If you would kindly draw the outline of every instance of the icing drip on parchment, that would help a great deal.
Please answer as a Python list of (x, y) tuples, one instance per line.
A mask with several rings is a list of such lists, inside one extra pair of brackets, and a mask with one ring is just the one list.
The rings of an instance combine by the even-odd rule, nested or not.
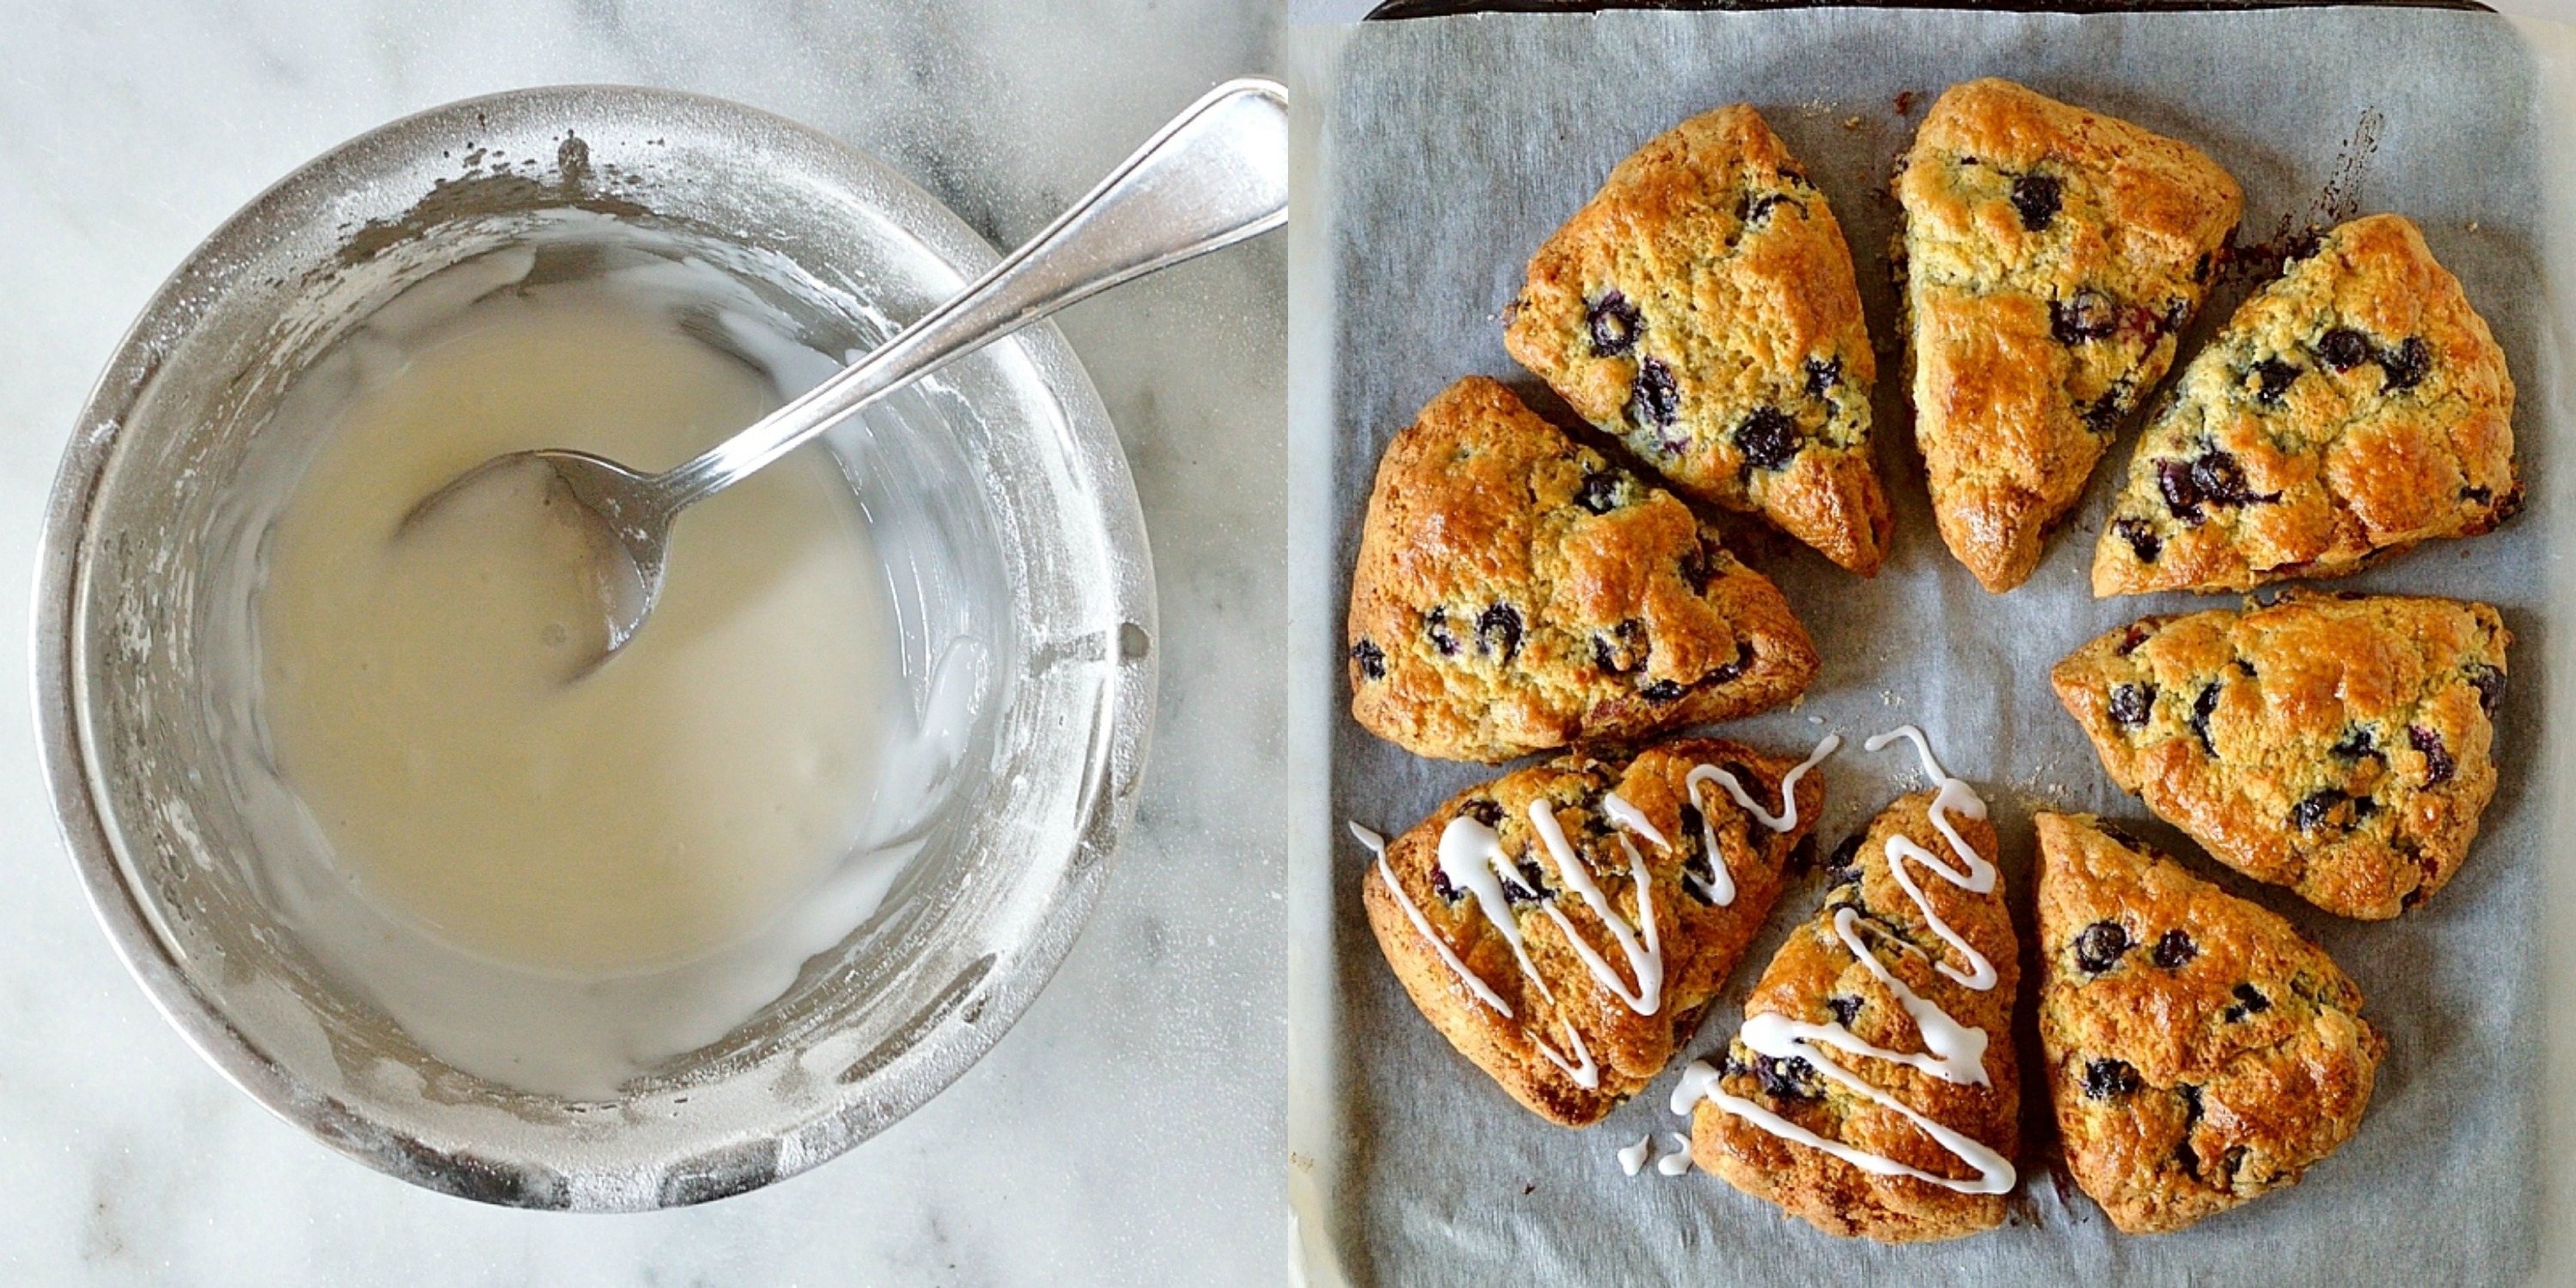
[(1672, 1144), (1671, 1150), (1656, 1160), (1655, 1166), (1659, 1175), (1668, 1177), (1681, 1175), (1691, 1169), (1692, 1160), (1688, 1152), (1689, 1142), (1687, 1138), (1677, 1133), (1666, 1133)]
[[(1739, 1036), (1749, 1050), (1775, 1060), (1800, 1059), (1831, 1080), (1900, 1115), (1980, 1175), (1968, 1180), (1936, 1175), (1816, 1134), (1754, 1103), (1719, 1089), (1720, 1072), (1703, 1060), (1691, 1063), (1670, 1101), (1674, 1113), (1687, 1114), (1703, 1098), (1769, 1132), (1878, 1175), (1905, 1176), (1967, 1194), (1999, 1194), (2011, 1191), (2017, 1179), (2010, 1161), (1978, 1141), (1934, 1121), (1858, 1078), (1826, 1054), (1830, 1050), (1903, 1064), (1952, 1084), (1991, 1086), (1983, 1058), (1991, 1036), (1976, 1026), (1964, 1025), (1896, 979), (1862, 941), (1859, 914), (1847, 907), (1836, 912), (1832, 925), (1847, 950), (1890, 990), (1914, 1021), (1926, 1051), (1901, 1054), (1864, 1041), (1843, 1024), (1812, 1024), (1770, 1012), (1748, 1017)], [(1874, 752), (1901, 738), (1912, 740), (1936, 791), (1927, 811), (1932, 824), (1959, 862), (1956, 868), (1904, 836), (1892, 836), (1884, 846), (1890, 871), (1937, 935), (1968, 964), (1964, 970), (1936, 961), (1940, 973), (1973, 991), (1989, 991), (1999, 982), (1994, 966), (1941, 919), (1908, 869), (1918, 866), (1971, 893), (1992, 893), (1997, 877), (1995, 866), (1966, 842), (1947, 817), (1953, 811), (1975, 820), (1986, 817), (1986, 805), (1965, 782), (1945, 774), (1920, 730), (1910, 725), (1868, 739), (1864, 748)]]
[(1659, 1153), (1651, 1134), (1617, 1150), (1615, 1156), (1624, 1175), (1634, 1177), (1640, 1174), (1651, 1161), (1657, 1174), (1666, 1177), (1679, 1176), (1689, 1171), (1693, 1164), (1688, 1152), (1690, 1144), (1688, 1138), (1678, 1133), (1666, 1132), (1665, 1137), (1671, 1143)]
[(1650, 1134), (1640, 1138), (1634, 1144), (1620, 1148), (1616, 1155), (1618, 1163), (1625, 1175), (1633, 1177), (1639, 1174), (1646, 1164), (1652, 1149), (1652, 1138)]

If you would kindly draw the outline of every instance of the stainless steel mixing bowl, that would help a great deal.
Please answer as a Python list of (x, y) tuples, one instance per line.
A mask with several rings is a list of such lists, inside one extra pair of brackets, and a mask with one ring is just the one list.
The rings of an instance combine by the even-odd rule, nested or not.
[(826, 355), (861, 351), (992, 264), (995, 253), (950, 212), (880, 162), (786, 121), (724, 101), (632, 87), (520, 91), (434, 109), (357, 138), (289, 176), (216, 231), (149, 302), (81, 415), (49, 505), (39, 563), (34, 672), (45, 768), (61, 823), (99, 919), (153, 1000), (209, 1061), (263, 1104), (342, 1152), (417, 1184), (487, 1202), (555, 1209), (632, 1210), (694, 1203), (747, 1190), (829, 1159), (914, 1109), (961, 1074), (1032, 1001), (1085, 920), (1131, 806), (1154, 704), (1152, 575), (1133, 487), (1105, 412), (1062, 336), (1045, 325), (993, 346), (829, 440), (895, 567), (890, 579), (908, 672), (922, 702), (947, 642), (971, 639), (976, 671), (961, 762), (917, 832), (921, 847), (878, 914), (805, 967), (782, 998), (716, 1043), (668, 1061), (602, 1102), (530, 1093), (462, 1073), (424, 1050), (298, 941), (255, 861), (280, 842), (244, 803), (262, 769), (254, 704), (224, 653), (243, 644), (256, 577), (242, 497), (275, 486), (279, 398), (335, 341), (406, 287), (467, 258), (534, 243), (564, 272), (603, 239), (712, 263), (794, 321), (800, 341)]

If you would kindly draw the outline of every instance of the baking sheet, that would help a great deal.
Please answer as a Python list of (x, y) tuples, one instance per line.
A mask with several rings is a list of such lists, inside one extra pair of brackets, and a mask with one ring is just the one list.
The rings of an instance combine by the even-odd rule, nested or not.
[[(1291, 552), (1297, 592), (1296, 761), (1315, 771), (1291, 897), (1290, 1191), (1310, 1283), (2114, 1283), (2521, 1282), (2542, 1268), (2551, 1044), (2543, 973), (2569, 954), (2546, 947), (2554, 817), (2543, 709), (2555, 704), (2548, 614), (2568, 499), (2554, 472), (2556, 439), (2576, 431), (2568, 361), (2576, 228), (2563, 212), (2569, 46), (2564, 29), (2444, 11), (2336, 10), (2097, 16), (1878, 10), (1479, 16), (1289, 32), (1299, 118), (1291, 256)], [(1825, 672), (1800, 707), (1723, 727), (1773, 751), (1802, 752), (1830, 730), (1853, 744), (1825, 766), (1827, 848), (1916, 781), (1899, 753), (1865, 754), (1854, 736), (1915, 722), (1996, 808), (2007, 885), (2026, 942), (2032, 809), (2093, 810), (2124, 821), (2227, 887), (2281, 912), (2324, 945), (2361, 985), (2393, 1048), (2359, 1134), (2297, 1187), (2173, 1236), (2126, 1238), (2054, 1171), (2027, 988), (2016, 1017), (2028, 1078), (2023, 1180), (2007, 1227), (1961, 1242), (1900, 1249), (1830, 1238), (1707, 1175), (1624, 1177), (1613, 1153), (1644, 1134), (1687, 1129), (1664, 1105), (1680, 1066), (1595, 1128), (1569, 1133), (1522, 1111), (1423, 1022), (1378, 955), (1356, 898), (1366, 857), (1338, 831), (1347, 818), (1393, 834), (1490, 769), (1413, 758), (1350, 723), (1339, 655), (1342, 609), (1365, 496), (1385, 440), (1458, 375), (1493, 374), (1570, 420), (1501, 350), (1499, 317), (1532, 251), (1631, 149), (1688, 115), (1735, 100), (1756, 103), (1828, 196), (1854, 250), (1881, 371), (1874, 412), (1898, 533), (1888, 569), (1866, 584), (1783, 540), (1730, 523), (1731, 545), (1779, 582), (1821, 645)], [(2514, 424), (2532, 508), (2496, 535), (2423, 548), (2339, 587), (2460, 595), (2497, 603), (2517, 637), (2497, 748), (2503, 779), (2476, 851), (2443, 894), (2394, 923), (2346, 923), (2219, 868), (2114, 787), (2045, 684), (2047, 667), (2086, 639), (2139, 615), (2235, 602), (2180, 594), (2095, 602), (2086, 583), (2093, 540), (2137, 434), (2127, 426), (2032, 582), (2002, 598), (1987, 596), (1939, 544), (1913, 450), (1885, 252), (1897, 215), (1885, 179), (1931, 97), (1949, 83), (1993, 73), (2197, 143), (2244, 184), (2248, 241), (2309, 218), (2342, 171), (2360, 208), (2410, 215), (2498, 335), (2521, 391)], [(1722, 1048), (1772, 947), (1820, 898), (1812, 880), (1788, 892), (1685, 1056)], [(2185, 360), (2246, 294), (2242, 283), (2219, 293), (2183, 340)]]

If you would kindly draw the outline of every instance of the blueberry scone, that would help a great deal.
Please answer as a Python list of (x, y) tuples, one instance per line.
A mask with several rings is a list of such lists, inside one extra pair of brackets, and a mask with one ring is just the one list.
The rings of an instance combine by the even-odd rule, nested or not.
[(1701, 1167), (1831, 1234), (1904, 1242), (1962, 1237), (2003, 1223), (2018, 1142), (2019, 1083), (2010, 1025), (2019, 967), (2016, 942), (1993, 863), (1995, 834), (1972, 795), (1952, 779), (1941, 790), (1902, 797), (1833, 858), (1825, 907), (1782, 946), (1747, 1000), (1745, 1026), (1717, 1065), (1693, 1064), (1673, 1105), (1693, 1113), (1692, 1156)]
[(2289, 577), (2340, 575), (2428, 538), (2480, 535), (2511, 515), (2521, 503), (2510, 422), (2515, 391), (2501, 350), (2452, 274), (2436, 263), (2416, 226), (2398, 215), (2375, 215), (2336, 227), (2282, 277), (2252, 297), (2186, 368), (2176, 392), (2145, 431), (2094, 558), (2093, 591), (2104, 596), (2170, 589), (2240, 590)]
[(1650, 747), (1627, 759), (1572, 755), (1471, 788), (1391, 843), (1363, 877), (1363, 903), (1378, 944), (1416, 1005), (1453, 1046), (1533, 1112), (1568, 1127), (1595, 1122), (1658, 1075), (1691, 1032), (1776, 901), (1789, 857), (1805, 838), (1822, 803), (1822, 784), (1790, 761), (1729, 742), (1685, 738)]
[(2442, 599), (2292, 594), (2269, 606), (2146, 618), (2095, 639), (2062, 661), (2052, 674), (2059, 699), (2090, 735), (2111, 778), (2230, 866), (2254, 879), (2285, 886), (2329, 913), (2364, 919), (2387, 919), (2433, 895), (2458, 871), (2497, 783), (2491, 753), (2510, 637), (2493, 607)]
[(1685, 493), (1729, 509), (1758, 513), (1847, 569), (1873, 575), (1886, 554), (1891, 522), (1870, 446), (1870, 395), (1876, 373), (1847, 246), (1826, 201), (1753, 107), (1739, 104), (1696, 116), (1652, 140), (1614, 169), (1599, 192), (1536, 252), (1522, 293), (1507, 309), (1506, 347), (1517, 360), (1550, 383), (1578, 413), (1625, 443)]
[(1803, 692), (1818, 667), (1811, 641), (1772, 582), (1733, 558), (1684, 503), (1576, 444), (1492, 380), (1470, 376), (1436, 397), (1384, 452), (1369, 501), (1353, 580), (1347, 645), (1354, 718), (1366, 729), (1421, 755), (1491, 763), (1589, 738), (1635, 738), (1678, 725), (1733, 718), (1785, 703)]
[(2008, 81), (1987, 79), (1951, 87), (1930, 109), (1898, 176), (1917, 437), (1941, 534), (1954, 555), (1993, 593), (2025, 581), (2041, 557), (2043, 536), (2076, 502), (2117, 427), (2169, 367), (2179, 332), (2205, 298), (2216, 257), (2238, 221), (2242, 200), (2236, 181), (2198, 149), (2114, 118), (2055, 101)]
[(2036, 883), (2042, 967), (2039, 1022), (2049, 1092), (2073, 1177), (2125, 1233), (2174, 1231), (2291, 1184), (2352, 1136), (2369, 1102), (2386, 1039), (2359, 1014), (2364, 999), (2347, 975), (2281, 917), (2224, 891), (2084, 817), (2041, 812), (2035, 818), (2040, 854)]

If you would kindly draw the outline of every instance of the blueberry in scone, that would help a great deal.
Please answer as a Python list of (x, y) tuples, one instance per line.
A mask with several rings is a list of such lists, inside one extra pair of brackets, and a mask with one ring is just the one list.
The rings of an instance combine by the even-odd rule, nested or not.
[(1347, 625), (1348, 672), (1357, 723), (1412, 752), (1441, 758), (1495, 762), (1589, 738), (1632, 739), (1680, 725), (1735, 718), (1787, 702), (1805, 689), (1818, 667), (1812, 644), (1773, 582), (1734, 559), (1683, 502), (1571, 441), (1493, 380), (1472, 376), (1448, 388), (1390, 442), (1381, 460), (1364, 521)]
[(2511, 636), (2491, 606), (2435, 598), (2290, 594), (2270, 606), (2145, 618), (2085, 644), (2054, 668), (2058, 698), (2092, 738), (2109, 776), (2228, 865), (2254, 879), (2285, 886), (2330, 913), (2365, 919), (2391, 918), (2438, 892), (2463, 862), (2497, 781), (2491, 752)]
[(2043, 536), (2073, 506), (2117, 428), (2169, 368), (2180, 331), (2204, 300), (2217, 257), (2241, 212), (2241, 190), (2224, 170), (2192, 146), (1998, 79), (1954, 85), (1930, 109), (1897, 178), (1917, 436), (1943, 541), (1989, 591), (2004, 592), (2026, 580), (2041, 556)]
[(2522, 503), (2510, 424), (2515, 391), (2500, 347), (2411, 222), (2397, 215), (2374, 215), (2342, 225), (2239, 309), (2221, 333), (2187, 365), (2176, 392), (2143, 433), (2125, 485), (2097, 546), (2093, 590), (2103, 596), (2170, 589), (2240, 590), (2289, 577), (2340, 575), (2426, 539), (2478, 535), (2510, 516)]
[(1614, 168), (1599, 192), (1534, 254), (1523, 290), (1507, 309), (1506, 348), (1588, 420), (1622, 440), (1685, 494), (1734, 510), (1756, 512), (1849, 570), (1872, 576), (1885, 557), (1891, 523), (1870, 447), (1870, 394), (1876, 374), (1847, 245), (1824, 197), (1752, 106), (1738, 104), (1695, 117), (1658, 136)]
[(1747, 1001), (1745, 1027), (1716, 1064), (1694, 1063), (1672, 1107), (1693, 1113), (1693, 1160), (1739, 1189), (1833, 1234), (1900, 1243), (1961, 1237), (2002, 1224), (2018, 1145), (2019, 1080), (2010, 1023), (2019, 973), (2016, 941), (1994, 865), (1996, 834), (1965, 785), (1946, 779), (1942, 791), (1903, 796), (1879, 816), (1850, 854), (1837, 854), (1823, 910), (1782, 945)]
[(2176, 862), (2110, 833), (2089, 817), (2042, 812), (2035, 817), (2040, 853), (2036, 883), (2042, 967), (2039, 1022), (2048, 1088), (2072, 1176), (2122, 1231), (2137, 1234), (2174, 1231), (2299, 1181), (2303, 1172), (2351, 1138), (2368, 1104), (2386, 1039), (2359, 1014), (2364, 999), (2349, 977), (2282, 918), (2192, 875)]
[(1658, 1075), (1694, 1028), (1779, 895), (1790, 854), (1803, 842), (1822, 804), (1822, 785), (1788, 760), (1723, 740), (1681, 739), (1647, 748), (1631, 758), (1571, 755), (1468, 789), (1391, 843), (1362, 877), (1364, 907), (1381, 950), (1419, 1009), (1454, 1047), (1533, 1112), (1568, 1127), (1595, 1122)]

